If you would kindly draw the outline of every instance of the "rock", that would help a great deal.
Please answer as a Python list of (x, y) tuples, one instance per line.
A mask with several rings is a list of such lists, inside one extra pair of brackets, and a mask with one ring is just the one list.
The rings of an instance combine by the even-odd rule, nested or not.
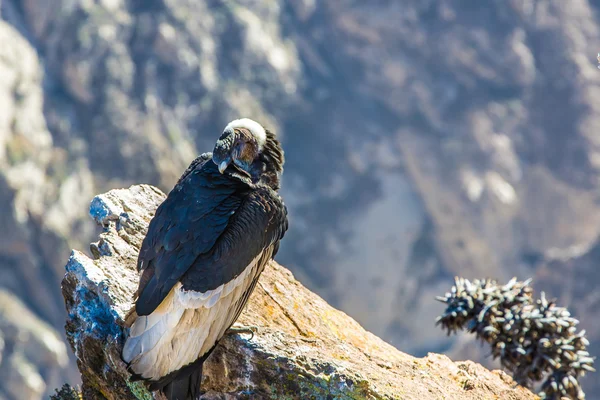
[[(431, 354), (424, 358), (416, 358), (401, 352), (365, 330), (346, 314), (333, 308), (294, 279), (290, 271), (273, 261), (263, 273), (246, 309), (236, 324), (257, 327), (254, 335), (236, 333), (225, 337), (205, 365), (204, 399), (247, 398), (431, 399), (446, 398), (476, 399), (496, 396), (503, 399), (535, 399), (534, 394), (518, 386), (502, 373), (489, 371), (474, 362), (453, 362), (443, 355)], [(62, 286), (68, 314), (66, 331), (82, 375), (84, 398), (129, 399), (150, 399), (150, 395), (140, 383), (131, 383), (120, 353), (127, 331), (123, 319), (131, 304), (138, 277), (135, 267), (138, 250), (153, 212), (164, 198), (164, 193), (149, 185), (138, 185), (97, 196), (91, 203), (90, 214), (103, 229), (98, 242), (91, 245), (92, 258), (75, 249), (70, 256)]]

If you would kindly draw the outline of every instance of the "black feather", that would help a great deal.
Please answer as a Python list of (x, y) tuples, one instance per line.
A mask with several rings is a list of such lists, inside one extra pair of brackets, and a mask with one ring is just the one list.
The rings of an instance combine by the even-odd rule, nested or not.
[(202, 292), (213, 289), (237, 277), (252, 261), (257, 255), (280, 239), (284, 228), (286, 209), (278, 195), (270, 188), (263, 187), (257, 188), (247, 195), (244, 201), (229, 221), (229, 225), (222, 235), (212, 252), (200, 255), (188, 271), (180, 280), (185, 290), (191, 290)]
[[(168, 400), (196, 400), (201, 394), (200, 387), (202, 375), (202, 368), (203, 364), (216, 348), (216, 343), (207, 353), (197, 360), (176, 371), (172, 372), (159, 380), (151, 382), (148, 388), (152, 391), (160, 390), (167, 396)], [(179, 399), (175, 397), (169, 397), (169, 391), (178, 396), (186, 396)]]
[[(220, 174), (215, 164), (210, 161), (198, 165), (179, 182), (160, 206), (150, 224), (140, 252), (138, 263), (145, 270), (151, 269), (152, 276), (147, 282), (141, 281), (146, 287), (140, 287), (136, 309), (137, 315), (148, 315), (154, 311), (175, 285), (194, 263), (197, 257), (213, 254), (213, 247), (226, 228), (232, 215), (236, 212), (250, 188), (247, 184)], [(213, 289), (224, 283), (216, 278), (206, 282), (204, 290)], [(207, 271), (210, 276), (212, 271)]]
[(287, 228), (287, 211), (280, 197), (271, 188), (264, 186), (257, 187), (250, 182), (219, 173), (217, 166), (212, 161), (197, 165), (179, 182), (160, 206), (150, 224), (140, 252), (138, 263), (144, 270), (151, 269), (151, 276), (140, 289), (136, 306), (137, 315), (148, 315), (154, 311), (178, 281), (182, 282), (184, 289), (202, 292), (214, 289), (238, 276), (263, 249), (280, 239)]
[(202, 370), (203, 362), (201, 362), (196, 364), (189, 375), (182, 378), (175, 379), (166, 384), (161, 390), (164, 393), (168, 400), (199, 400), (203, 392), (200, 390), (202, 377)]
[[(287, 209), (277, 192), (284, 161), (283, 152), (274, 134), (267, 130), (267, 141), (264, 149), (255, 163), (258, 178), (238, 174), (235, 168), (228, 168), (222, 175), (208, 152), (193, 161), (164, 201), (158, 208), (142, 244), (138, 260), (138, 268), (142, 273), (137, 294), (136, 313), (142, 316), (151, 314), (162, 302), (177, 282), (182, 282), (183, 289), (204, 292), (215, 289), (239, 276), (259, 254), (257, 270), (246, 290), (223, 318), (221, 328), (230, 327), (240, 315), (252, 292), (264, 267), (279, 249), (279, 243), (288, 228)], [(215, 348), (219, 337), (209, 350), (195, 361), (155, 381), (149, 382), (151, 390), (162, 390), (170, 400), (194, 400), (200, 397), (200, 384), (202, 377), (202, 364)], [(142, 379), (137, 374), (131, 379)]]

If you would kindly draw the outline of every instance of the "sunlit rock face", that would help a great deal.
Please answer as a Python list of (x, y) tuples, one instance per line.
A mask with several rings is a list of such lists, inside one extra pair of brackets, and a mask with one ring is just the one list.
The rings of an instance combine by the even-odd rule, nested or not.
[[(241, 326), (253, 327), (254, 334), (238, 333), (226, 335), (203, 365), (203, 399), (244, 398), (271, 399), (337, 398), (346, 399), (448, 398), (475, 399), (493, 397), (517, 400), (535, 399), (533, 393), (521, 387), (500, 371), (490, 371), (471, 361), (454, 363), (445, 356), (432, 354), (420, 359), (401, 352), (363, 328), (348, 315), (332, 307), (297, 281), (289, 270), (275, 262), (269, 262), (262, 274), (245, 310), (238, 321)], [(118, 189), (96, 196), (90, 206), (90, 215), (102, 229), (97, 242), (91, 243), (92, 257), (73, 249), (65, 267), (67, 272), (62, 282), (62, 290), (67, 311), (66, 334), (76, 356), (83, 383), (80, 388), (84, 399), (132, 400), (164, 397), (156, 393), (153, 398), (142, 383), (130, 381), (130, 374), (120, 356), (128, 331), (124, 320), (139, 279), (136, 267), (137, 255), (149, 222), (165, 194), (151, 185), (135, 185), (125, 189)], [(69, 400), (74, 398), (63, 393), (55, 400)]]
[[(301, 281), (389, 342), (408, 352), (447, 351), (452, 357), (484, 359), (481, 353), (430, 328), (440, 309), (432, 297), (449, 286), (452, 276), (535, 279), (537, 289), (561, 298), (589, 331), (598, 314), (592, 290), (599, 282), (592, 268), (547, 267), (557, 256), (579, 248), (583, 258), (597, 239), (600, 225), (599, 181), (600, 155), (598, 73), (596, 66), (598, 35), (597, 7), (587, 0), (537, 2), (492, 0), (478, 6), (458, 1), (428, 2), (417, 0), (382, 3), (342, 1), (266, 1), (200, 2), (189, 0), (142, 1), (78, 1), (2, 0), (0, 27), (0, 205), (0, 222), (7, 233), (0, 242), (0, 284), (19, 296), (33, 312), (61, 332), (64, 313), (58, 289), (69, 248), (86, 246), (95, 230), (84, 216), (93, 193), (138, 182), (152, 183), (167, 191), (196, 154), (211, 149), (223, 126), (234, 117), (249, 116), (282, 133), (287, 160), (282, 192), (290, 209), (291, 227), (278, 257)], [(589, 398), (600, 392), (590, 381), (585, 388)], [(575, 282), (560, 287), (550, 282)]]

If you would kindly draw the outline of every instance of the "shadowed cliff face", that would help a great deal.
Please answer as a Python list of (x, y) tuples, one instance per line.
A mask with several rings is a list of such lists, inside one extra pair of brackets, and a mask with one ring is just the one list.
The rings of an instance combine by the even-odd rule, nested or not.
[[(0, 284), (20, 296), (29, 308), (60, 331), (65, 317), (58, 288), (68, 248), (86, 246), (94, 229), (84, 217), (93, 193), (138, 182), (153, 183), (167, 191), (197, 153), (210, 150), (226, 122), (239, 116), (249, 116), (281, 133), (287, 159), (282, 192), (290, 209), (291, 229), (277, 257), (303, 282), (377, 334), (403, 350), (420, 355), (430, 350), (447, 351), (454, 357), (480, 359), (483, 355), (431, 328), (440, 308), (432, 298), (447, 288), (452, 276), (508, 278), (536, 276), (536, 289), (561, 298), (561, 303), (573, 309), (589, 331), (598, 315), (591, 297), (599, 282), (594, 268), (544, 267), (555, 253), (580, 247), (584, 258), (599, 231), (600, 105), (594, 43), (598, 43), (598, 12), (593, 2), (585, 0), (532, 2), (492, 0), (478, 6), (456, 0), (383, 2), (255, 1), (129, 0), (77, 1), (1, 0), (0, 33), (0, 198), (3, 239), (0, 243)], [(588, 398), (600, 391), (588, 381)], [(567, 277), (577, 285), (556, 285)], [(589, 266), (599, 261), (589, 252)]]

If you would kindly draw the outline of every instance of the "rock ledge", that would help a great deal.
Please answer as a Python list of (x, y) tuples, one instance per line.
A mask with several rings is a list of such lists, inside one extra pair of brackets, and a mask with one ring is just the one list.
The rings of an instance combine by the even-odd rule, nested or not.
[[(236, 334), (225, 337), (205, 366), (204, 389), (208, 390), (205, 399), (254, 398), (293, 399), (300, 398), (339, 399), (536, 399), (530, 391), (516, 385), (506, 374), (496, 371), (491, 372), (473, 362), (453, 362), (443, 355), (431, 354), (424, 358), (415, 358), (401, 352), (365, 330), (349, 316), (333, 308), (299, 283), (287, 269), (273, 262), (265, 271), (238, 324), (257, 327), (256, 335)], [(89, 213), (103, 229), (98, 242), (91, 245), (92, 259), (75, 249), (70, 256), (62, 286), (68, 314), (66, 330), (82, 375), (84, 399), (150, 399), (155, 398), (139, 383), (132, 384), (119, 354), (126, 332), (122, 320), (130, 306), (137, 279), (135, 265), (138, 249), (154, 211), (165, 195), (153, 186), (137, 185), (126, 189), (114, 190), (93, 199)]]

